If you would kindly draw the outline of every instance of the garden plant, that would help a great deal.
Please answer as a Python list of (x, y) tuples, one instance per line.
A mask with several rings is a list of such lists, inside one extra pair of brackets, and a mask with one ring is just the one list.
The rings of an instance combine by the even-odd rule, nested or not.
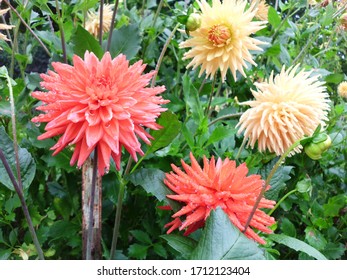
[(347, 74), (347, 1), (317, 0), (249, 0), (122, 0), (0, 0), (0, 260), (56, 259), (203, 260), (209, 259), (246, 260), (336, 260), (347, 259)]

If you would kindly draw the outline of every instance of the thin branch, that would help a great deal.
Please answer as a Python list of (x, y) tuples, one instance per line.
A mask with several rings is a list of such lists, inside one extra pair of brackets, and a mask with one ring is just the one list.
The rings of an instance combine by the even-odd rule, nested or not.
[[(65, 37), (64, 28), (62, 22), (62, 18), (60, 12), (59, 6), (58, 4), (58, 0), (55, 0), (56, 6), (56, 10), (58, 18), (58, 22), (61, 38), (62, 49), (63, 55), (63, 59), (64, 63), (67, 63), (67, 52), (66, 48)], [(61, 3), (62, 7), (62, 11), (63, 9), (63, 3)]]
[(119, 0), (116, 0), (116, 1), (113, 12), (110, 28), (107, 44), (106, 51), (109, 51), (110, 49), (112, 38), (113, 31), (114, 27), (115, 21), (116, 16), (119, 3)]
[(99, 43), (101, 47), (102, 45), (103, 29), (103, 14), (104, 0), (102, 0), (100, 1), (99, 14)]
[(44, 255), (39, 243), (35, 230), (33, 226), (31, 218), (29, 212), (23, 193), (22, 188), (20, 188), (9, 165), (3, 152), (1, 148), (0, 149), (0, 158), (11, 181), (17, 194), (18, 194), (24, 215), (27, 221), (30, 233), (40, 260), (44, 260)]
[(4, 1), (11, 9), (17, 16), (21, 21), (23, 24), (29, 31), (33, 36), (39, 43), (42, 47), (49, 57), (52, 57), (51, 53), (49, 51), (46, 46), (45, 46), (41, 40), (34, 32), (30, 27), (24, 20), (14, 7), (10, 4), (8, 0), (4, 0)]

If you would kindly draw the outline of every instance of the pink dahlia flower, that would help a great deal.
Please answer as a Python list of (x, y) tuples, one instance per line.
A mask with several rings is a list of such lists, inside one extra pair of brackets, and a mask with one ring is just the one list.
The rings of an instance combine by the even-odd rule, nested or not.
[(73, 58), (73, 66), (57, 62), (51, 63), (55, 71), (48, 71), (48, 74), (40, 74), (43, 80), (40, 85), (49, 92), (35, 91), (31, 95), (44, 103), (36, 109), (45, 112), (31, 120), (36, 123), (47, 122), (44, 133), (37, 138), (41, 140), (60, 135), (59, 141), (51, 148), (55, 156), (68, 145), (75, 144), (75, 149), (70, 162), (71, 166), (77, 162), (77, 166), (81, 167), (92, 151), (96, 148), (98, 152), (98, 169), (100, 176), (109, 170), (111, 155), (115, 162), (118, 170), (120, 166), (121, 156), (123, 146), (137, 162), (137, 153), (144, 154), (137, 136), (142, 139), (145, 143), (150, 144), (151, 135), (143, 128), (150, 128), (156, 130), (162, 128), (154, 121), (165, 109), (159, 105), (169, 102), (157, 95), (165, 91), (164, 85), (152, 88), (146, 88), (154, 73), (142, 74), (146, 66), (141, 60), (130, 66), (125, 56), (121, 54), (113, 59), (107, 51), (100, 61), (94, 54), (87, 51), (84, 56), (84, 60), (76, 55)]

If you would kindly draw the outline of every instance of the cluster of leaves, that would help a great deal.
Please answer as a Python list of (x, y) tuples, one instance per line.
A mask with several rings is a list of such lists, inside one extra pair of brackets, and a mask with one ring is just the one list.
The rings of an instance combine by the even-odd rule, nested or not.
[[(247, 79), (240, 76), (236, 83), (229, 72), (225, 83), (198, 78), (198, 71), (185, 70), (186, 62), (182, 60), (184, 51), (178, 45), (187, 38), (183, 25), (178, 25), (183, 31), (175, 33), (164, 56), (156, 83), (166, 85), (165, 99), (169, 99), (168, 110), (157, 120), (165, 129), (150, 132), (155, 139), (150, 146), (142, 145), (146, 155), (133, 167), (124, 197), (117, 259), (326, 259), (346, 259), (347, 227), (346, 163), (347, 159), (346, 103), (336, 94), (337, 85), (345, 79), (347, 41), (344, 32), (340, 29), (336, 7), (331, 3), (326, 7), (309, 7), (306, 1), (268, 1), (270, 7), (267, 27), (254, 35), (268, 44), (262, 50), (253, 53), (258, 66), (247, 70)], [(332, 139), (332, 146), (319, 161), (313, 161), (303, 153), (287, 159), (277, 171), (270, 183), (272, 187), (266, 197), (282, 202), (273, 214), (277, 221), (273, 235), (262, 236), (268, 241), (262, 248), (243, 236), (229, 221), (221, 209), (212, 213), (203, 229), (186, 238), (179, 231), (166, 236), (164, 225), (171, 220), (172, 211), (162, 211), (158, 206), (170, 204), (174, 210), (178, 206), (166, 199), (167, 189), (163, 183), (164, 174), (171, 170), (170, 163), (180, 166), (180, 159), (188, 160), (190, 151), (198, 158), (212, 156), (234, 158), (239, 153), (239, 162), (246, 162), (251, 173), (257, 173), (266, 178), (277, 159), (273, 154), (263, 154), (249, 148), (240, 149), (243, 139), (236, 130), (237, 118), (222, 118), (227, 115), (240, 113), (245, 110), (238, 102), (252, 99), (250, 89), (255, 81), (267, 78), (272, 71), (278, 72), (284, 65), (293, 65), (297, 63), (308, 69), (314, 68), (326, 83), (331, 99), (330, 119), (326, 131)], [(32, 0), (24, 7), (21, 1), (14, 1), (18, 11), (48, 48), (53, 57), (49, 58), (16, 16), (12, 14), (12, 24), (17, 25), (13, 33), (19, 43), (16, 49), (4, 42), (0, 43), (4, 50), (0, 55), (17, 85), (13, 86), (17, 116), (17, 135), (20, 147), (21, 173), (26, 201), (46, 257), (54, 259), (78, 259), (82, 256), (81, 227), (81, 171), (69, 165), (73, 146), (52, 157), (49, 150), (54, 144), (54, 140), (37, 141), (44, 128), (29, 122), (35, 114), (35, 103), (29, 93), (40, 87), (40, 73), (45, 72), (51, 61), (62, 61), (62, 48), (59, 24), (63, 26), (68, 60), (75, 54), (82, 56), (87, 49), (102, 57), (103, 51), (97, 40), (82, 27), (83, 12), (97, 7), (97, 1), (74, 0), (61, 2), (61, 19), (57, 18), (55, 1)], [(123, 52), (132, 62), (141, 59), (148, 65), (146, 71), (155, 69), (162, 48), (181, 18), (185, 16), (193, 1), (153, 1), (130, 0), (120, 4), (110, 50), (112, 57)], [(37, 258), (17, 196), (2, 165), (0, 163), (0, 259)], [(118, 194), (119, 180), (113, 165), (110, 172), (103, 177), (102, 239), (103, 257), (108, 258)], [(5, 82), (0, 85), (0, 146), (14, 170), (13, 143), (9, 136), (12, 130), (8, 88)], [(123, 168), (129, 156), (124, 155)]]

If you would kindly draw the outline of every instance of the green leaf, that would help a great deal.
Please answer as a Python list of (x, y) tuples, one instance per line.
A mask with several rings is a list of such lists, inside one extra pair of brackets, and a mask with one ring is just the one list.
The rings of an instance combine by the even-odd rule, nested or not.
[[(280, 166), (277, 170), (272, 178), (271, 177), (270, 184), (271, 188), (265, 193), (266, 198), (273, 200), (277, 200), (280, 192), (286, 187), (286, 182), (291, 179), (290, 175), (291, 171), (293, 168), (293, 166)], [(264, 180), (267, 177), (278, 158), (274, 158), (270, 163), (263, 167), (260, 171), (260, 174)]]
[(291, 237), (296, 237), (296, 229), (294, 225), (289, 219), (285, 218), (283, 218), (281, 222), (280, 229), (281, 227), (282, 232), (286, 235), (293, 236)]
[(184, 98), (186, 103), (191, 111), (193, 119), (194, 119), (197, 124), (200, 124), (203, 118), (204, 118), (204, 114), (203, 109), (200, 103), (200, 99), (198, 93), (198, 91), (194, 86), (191, 81), (190, 77), (186, 74), (182, 77), (183, 88)]
[(331, 74), (326, 76), (325, 79), (326, 83), (331, 83), (338, 84), (342, 82), (343, 80), (344, 82), (344, 74), (341, 74), (337, 73), (335, 74)]
[(135, 239), (146, 244), (151, 245), (152, 243), (152, 242), (149, 236), (146, 232), (139, 230), (133, 230), (129, 232), (135, 237)]
[(73, 34), (71, 39), (74, 46), (73, 49), (75, 54), (83, 58), (86, 51), (92, 52), (93, 53), (100, 59), (102, 58), (103, 54), (103, 50), (97, 40), (87, 31), (80, 25), (78, 25), (78, 26), (75, 33)]
[[(136, 56), (141, 47), (141, 38), (139, 29), (137, 24), (132, 24), (127, 26), (122, 26), (119, 30), (114, 30), (112, 34), (112, 38), (110, 50), (112, 57), (116, 57), (117, 55), (122, 54), (126, 55), (127, 59), (130, 60)], [(104, 41), (103, 45), (106, 46), (107, 42), (108, 41)]]
[(137, 259), (145, 259), (146, 257), (149, 246), (137, 244), (133, 244), (129, 246), (128, 253), (130, 257)]
[(324, 255), (328, 257), (330, 259), (341, 259), (341, 258), (346, 250), (344, 244), (340, 243), (334, 244), (336, 243), (328, 243), (326, 247), (327, 248), (323, 250)]
[(154, 249), (155, 253), (161, 257), (166, 259), (167, 258), (167, 254), (166, 250), (162, 244), (156, 243), (153, 246), (153, 251)]
[(187, 124), (184, 124), (182, 127), (182, 133), (190, 149), (193, 150), (194, 148), (194, 137), (192, 132), (187, 126)]
[(327, 243), (327, 242), (323, 235), (316, 229), (312, 227), (307, 227), (305, 230), (305, 240), (312, 246), (319, 250), (322, 250), (326, 247)]
[(303, 193), (311, 192), (312, 188), (312, 186), (311, 179), (306, 177), (304, 179), (299, 181), (296, 186), (296, 187), (298, 191), (298, 192)]
[(152, 153), (153, 152), (161, 148), (168, 146), (172, 141), (179, 133), (181, 129), (181, 123), (178, 119), (176, 115), (169, 111), (167, 111), (162, 113), (156, 122), (163, 127), (159, 130), (152, 130), (151, 134), (154, 139), (151, 141), (151, 145), (149, 146), (147, 151), (146, 154)]
[(313, 247), (302, 241), (292, 237), (282, 234), (271, 234), (267, 236), (269, 239), (286, 246), (297, 251), (300, 251), (305, 253), (318, 260), (327, 260), (326, 257)]
[(233, 136), (236, 132), (237, 130), (234, 128), (232, 128), (221, 124), (215, 129), (214, 129), (209, 138), (206, 144), (206, 146), (207, 146), (218, 141), (220, 141), (228, 137), (229, 137)]
[(160, 237), (167, 241), (168, 245), (174, 249), (179, 252), (184, 259), (189, 259), (192, 252), (196, 247), (197, 245), (197, 241), (189, 237), (174, 234), (170, 234), (168, 235), (161, 235)]
[(253, 240), (249, 239), (242, 233), (231, 223), (229, 218), (222, 209), (218, 208), (216, 209), (218, 210), (212, 211), (206, 222), (206, 225), (204, 229), (203, 234), (196, 248), (191, 255), (191, 259), (202, 260), (238, 260), (265, 259), (263, 252)]
[(340, 195), (339, 195), (329, 198), (328, 203), (323, 205), (324, 211), (324, 216), (329, 217), (338, 217), (339, 215), (340, 210), (344, 207), (346, 207), (347, 201), (347, 196), (342, 194)]
[(165, 196), (173, 193), (164, 183), (165, 174), (162, 170), (152, 168), (148, 169), (149, 168), (143, 168), (134, 172), (129, 176), (129, 180), (136, 186), (140, 185), (144, 188), (146, 192), (153, 194), (159, 201), (165, 201), (171, 206), (174, 211), (178, 211), (181, 207), (179, 203), (168, 198)]
[(281, 23), (281, 19), (276, 10), (271, 6), (269, 6), (268, 16), (268, 20), (271, 25), (275, 28), (277, 28)]
[(332, 3), (328, 3), (330, 4), (326, 6), (324, 10), (325, 11), (324, 15), (321, 19), (320, 22), (322, 26), (322, 28), (330, 24), (334, 21), (335, 17), (333, 16), (335, 12), (335, 8), (333, 7)]
[[(34, 160), (30, 154), (26, 149), (18, 147), (18, 153), (20, 165), (20, 169), (23, 189), (27, 189), (30, 185), (34, 178), (36, 170), (36, 165)], [(4, 127), (0, 126), (0, 146), (7, 160), (16, 179), (17, 179), (17, 175), (15, 157), (14, 149), (12, 141), (6, 133)], [(15, 190), (14, 189), (13, 185), (6, 171), (2, 161), (0, 161), (0, 183), (1, 183), (11, 190)]]

